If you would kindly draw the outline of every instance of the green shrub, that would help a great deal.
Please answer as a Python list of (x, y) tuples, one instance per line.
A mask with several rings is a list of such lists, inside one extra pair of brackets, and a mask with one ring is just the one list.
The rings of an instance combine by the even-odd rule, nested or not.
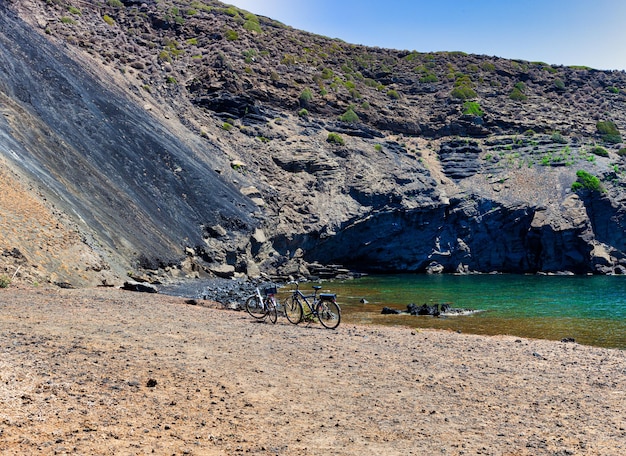
[(463, 114), (477, 117), (481, 117), (484, 115), (484, 111), (481, 108), (478, 102), (470, 101), (465, 101), (463, 105)]
[(375, 143), (374, 148), (377, 152), (381, 152), (383, 149), (382, 145), (380, 144), (376, 144)]
[(512, 91), (509, 96), (510, 99), (517, 101), (523, 101), (527, 100), (527, 97), (519, 88), (515, 87)]
[(565, 144), (567, 144), (567, 139), (563, 137), (563, 136), (560, 132), (556, 131), (558, 132), (553, 132), (551, 136), (551, 140), (556, 143)]
[(594, 192), (599, 192), (603, 193), (605, 190), (600, 182), (599, 178), (591, 174), (584, 170), (578, 170), (576, 174), (578, 179), (572, 184), (572, 191), (584, 190), (588, 190)]
[(321, 73), (321, 78), (327, 80), (333, 78), (334, 74), (333, 70), (332, 70), (329, 68), (324, 68)]
[(355, 88), (351, 88), (349, 91), (350, 97), (354, 100), (359, 100), (363, 97), (362, 96), (359, 91)]
[(467, 100), (472, 99), (477, 97), (477, 93), (469, 86), (460, 86), (454, 88), (451, 93), (451, 97), (463, 100)]
[(232, 17), (236, 17), (239, 16), (239, 11), (236, 7), (232, 6), (228, 6), (230, 7), (223, 9), (223, 12)]
[(469, 75), (467, 75), (461, 72), (456, 72), (455, 74), (454, 72), (455, 84), (454, 82), (455, 87), (460, 87), (464, 86), (473, 88), (475, 86), (474, 85)]
[(285, 54), (282, 59), (281, 62), (282, 64), (287, 65), (294, 65), (298, 62), (298, 58), (296, 56), (289, 54)]
[(225, 36), (228, 41), (234, 41), (238, 39), (239, 37), (238, 33), (236, 31), (232, 30), (228, 30), (225, 32)]
[(262, 33), (262, 31), (261, 27), (259, 23), (251, 20), (247, 20), (244, 24), (243, 28), (249, 31), (253, 31), (258, 33)]
[(301, 117), (308, 117), (309, 113), (307, 109), (303, 108), (298, 111), (298, 115)]
[(76, 24), (76, 21), (70, 17), (64, 16), (62, 17), (61, 17), (60, 21), (65, 24), (70, 24), (68, 25)]
[(168, 76), (166, 79), (166, 82), (169, 84), (177, 84), (177, 80), (172, 76)]
[(526, 136), (531, 137), (535, 135), (537, 133), (532, 129), (527, 129), (529, 130), (524, 131), (523, 135)]
[(601, 136), (603, 140), (608, 143), (614, 144), (621, 143), (622, 139), (618, 129), (615, 123), (611, 121), (599, 121), (596, 125), (596, 129)]
[(565, 84), (562, 80), (557, 78), (554, 82), (554, 86), (559, 90), (565, 90)]
[(71, 14), (80, 16), (82, 13), (79, 9), (73, 6), (69, 6), (68, 10)]
[(420, 58), (420, 53), (416, 51), (412, 51), (412, 52), (405, 56), (404, 59), (408, 61), (414, 61)]
[(159, 60), (166, 62), (171, 62), (171, 58), (170, 53), (166, 50), (162, 50), (161, 52), (160, 50), (159, 57), (158, 55)]
[(527, 97), (525, 93), (526, 91), (526, 87), (524, 83), (520, 81), (515, 84), (514, 87), (509, 95), (509, 98), (516, 101), (523, 101), (527, 100)]
[(256, 50), (252, 49), (250, 49), (243, 52), (244, 60), (245, 62), (249, 64), (253, 62), (255, 57), (257, 53)]
[(374, 79), (370, 78), (365, 78), (363, 81), (366, 86), (374, 88), (378, 88), (379, 86), (379, 82)]
[(622, 156), (626, 156), (626, 148), (620, 148), (617, 153), (618, 155), (624, 157)]
[(491, 62), (482, 62), (480, 66), (484, 71), (491, 72), (495, 71), (496, 67), (494, 66), (496, 65)]
[(600, 146), (594, 146), (591, 150), (592, 153), (596, 155), (604, 157), (608, 157), (609, 155), (608, 151), (604, 148)]
[(112, 7), (122, 7), (123, 5), (123, 3), (119, 0), (108, 0), (108, 5)]
[(0, 276), (0, 288), (8, 288), (11, 283), (11, 279), (8, 277), (4, 275)]
[(233, 127), (233, 126), (230, 122), (226, 121), (222, 124), (222, 129), (226, 131), (231, 131)]
[(328, 134), (327, 141), (328, 142), (332, 144), (342, 145), (346, 144), (342, 136), (337, 133), (332, 132)]
[(526, 87), (525, 83), (520, 81), (515, 84), (514, 87), (515, 88), (519, 90), (524, 93), (525, 93), (526, 89)]
[(104, 22), (111, 26), (114, 25), (115, 22), (114, 19), (107, 15), (104, 15), (103, 18)]
[(609, 93), (617, 94), (621, 91), (616, 87), (612, 86), (607, 87), (607, 89)]
[(387, 91), (387, 96), (395, 100), (398, 100), (400, 97), (399, 93), (395, 90), (391, 89)]
[(339, 120), (346, 123), (356, 123), (360, 121), (359, 117), (358, 116), (355, 112), (351, 106), (344, 114), (339, 117)]
[(311, 91), (309, 88), (305, 88), (300, 95), (299, 99), (301, 104), (305, 106), (312, 100), (313, 96)]
[(435, 73), (429, 72), (421, 76), (419, 80), (420, 83), (434, 83), (438, 82), (438, 78)]

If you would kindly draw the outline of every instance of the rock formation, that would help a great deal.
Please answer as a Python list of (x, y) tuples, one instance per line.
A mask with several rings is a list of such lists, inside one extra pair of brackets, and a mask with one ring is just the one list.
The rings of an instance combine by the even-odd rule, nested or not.
[[(360, 271), (579, 273), (626, 273), (624, 149), (621, 134), (626, 128), (626, 73), (457, 53), (424, 53), (359, 46), (295, 30), (279, 22), (213, 1), (103, 1), (85, 2), (16, 0), (0, 4), (0, 184), (26, 196), (1, 199), (0, 275), (11, 275), (19, 261), (23, 278), (83, 284), (119, 282), (128, 274), (149, 281), (164, 277), (237, 276), (308, 276), (346, 272), (342, 265)], [(37, 237), (22, 236), (35, 230), (44, 218), (46, 230)], [(41, 216), (24, 217), (36, 205)], [(27, 209), (18, 203), (34, 200)]]

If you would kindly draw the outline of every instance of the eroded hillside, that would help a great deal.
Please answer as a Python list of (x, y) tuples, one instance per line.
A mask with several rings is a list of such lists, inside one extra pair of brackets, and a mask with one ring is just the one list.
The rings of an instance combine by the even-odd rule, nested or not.
[[(13, 111), (33, 118), (26, 135), (5, 124), (0, 149), (11, 167), (16, 167), (62, 202), (61, 210), (94, 236), (88, 247), (119, 270), (145, 268), (179, 274), (307, 274), (306, 262), (340, 263), (362, 270), (395, 271), (622, 272), (626, 233), (622, 224), (624, 168), (621, 132), (626, 128), (626, 74), (454, 53), (428, 53), (363, 47), (299, 31), (277, 22), (215, 1), (15, 1), (10, 3), (1, 28), (0, 91)], [(21, 147), (18, 161), (10, 151), (15, 143)], [(44, 144), (33, 138), (49, 128)], [(20, 247), (4, 242), (4, 250)], [(599, 179), (595, 187), (586, 176)]]

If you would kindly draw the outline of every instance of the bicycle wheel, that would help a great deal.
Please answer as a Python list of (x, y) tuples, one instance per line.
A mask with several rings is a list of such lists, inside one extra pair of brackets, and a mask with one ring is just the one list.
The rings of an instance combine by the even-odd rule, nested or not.
[(257, 319), (263, 319), (266, 315), (266, 311), (264, 306), (259, 297), (254, 295), (247, 299), (245, 306), (247, 312), (253, 317)]
[(269, 319), (274, 325), (277, 321), (277, 304), (275, 299), (272, 295), (272, 297), (268, 297), (265, 299), (265, 303), (267, 311), (267, 315), (269, 316)]
[(301, 304), (297, 298), (293, 297), (290, 297), (285, 300), (283, 305), (284, 309), (285, 315), (290, 323), (297, 324), (301, 322), (303, 314), (303, 309)]
[(320, 323), (325, 327), (329, 329), (335, 329), (339, 325), (341, 317), (341, 313), (338, 304), (334, 301), (319, 301), (316, 306), (316, 310)]

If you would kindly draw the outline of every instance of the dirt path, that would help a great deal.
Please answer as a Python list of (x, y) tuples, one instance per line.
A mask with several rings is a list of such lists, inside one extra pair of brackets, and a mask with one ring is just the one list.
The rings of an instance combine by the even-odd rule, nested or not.
[(103, 289), (28, 289), (12, 287), (0, 291), (0, 453), (4, 455), (43, 454), (106, 455), (226, 455), (247, 454), (270, 455), (587, 455), (618, 456), (626, 453), (626, 352), (512, 337), (486, 337), (434, 331), (343, 325), (333, 332), (314, 325), (293, 327), (282, 317), (276, 325), (255, 322), (245, 313), (187, 304), (180, 298)]

